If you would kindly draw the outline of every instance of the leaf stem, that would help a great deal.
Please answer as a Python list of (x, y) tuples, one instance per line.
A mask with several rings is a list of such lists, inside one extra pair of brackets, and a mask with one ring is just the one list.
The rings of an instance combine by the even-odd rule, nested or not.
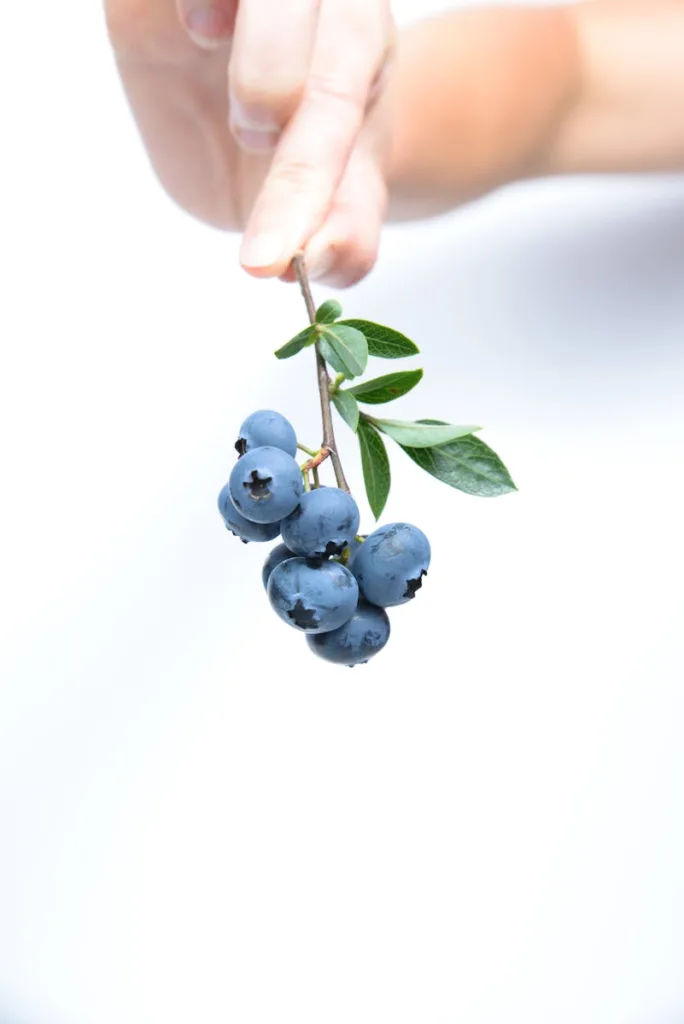
[[(350, 491), (348, 486), (336, 447), (329, 390), (331, 382), (327, 370), (326, 364), (316, 343), (315, 349), (316, 357), (318, 386), (320, 398), (323, 430), (323, 439), (321, 448), (330, 456), (334, 471), (337, 485), (341, 490)], [(305, 268), (303, 253), (298, 253), (293, 260), (294, 270), (304, 299), (311, 324), (316, 324), (316, 309)]]
[(339, 373), (335, 378), (330, 384), (329, 389), (329, 393), (331, 398), (335, 396), (338, 392), (342, 383), (346, 380), (345, 374)]

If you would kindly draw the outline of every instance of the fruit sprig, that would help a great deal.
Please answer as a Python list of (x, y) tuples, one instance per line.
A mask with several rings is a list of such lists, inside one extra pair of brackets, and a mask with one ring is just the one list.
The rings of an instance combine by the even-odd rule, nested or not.
[[(397, 330), (367, 320), (342, 318), (342, 307), (336, 299), (330, 299), (315, 308), (302, 259), (299, 255), (294, 261), (294, 268), (306, 303), (310, 324), (274, 353), (278, 359), (289, 359), (307, 347), (315, 347), (323, 421), (323, 449), (330, 448), (338, 486), (347, 489), (339, 458), (334, 451), (334, 429), (330, 412), (331, 402), (342, 421), (358, 436), (366, 495), (376, 521), (382, 514), (389, 495), (391, 482), (390, 463), (384, 438), (389, 438), (422, 469), (453, 488), (475, 496), (495, 497), (516, 489), (508, 470), (493, 450), (476, 435), (481, 427), (453, 425), (437, 419), (406, 421), (379, 417), (362, 410), (361, 406), (375, 407), (389, 403), (405, 395), (419, 384), (423, 377), (423, 369), (400, 370), (368, 380), (358, 380), (366, 371), (369, 357), (392, 360), (419, 355), (419, 349), (415, 343)], [(331, 380), (328, 367), (336, 374)]]
[[(366, 320), (341, 320), (342, 308), (334, 298), (315, 307), (301, 256), (295, 257), (294, 266), (311, 323), (275, 353), (280, 360), (313, 346), (315, 353), (323, 432), (321, 447), (315, 450), (300, 443), (290, 422), (278, 412), (260, 409), (243, 422), (236, 445), (238, 459), (217, 501), (226, 528), (244, 542), (283, 541), (269, 552), (261, 574), (272, 608), (285, 623), (305, 634), (312, 651), (330, 662), (354, 666), (367, 661), (386, 645), (391, 631), (386, 609), (412, 601), (428, 572), (431, 555), (428, 539), (420, 529), (402, 521), (381, 526), (367, 536), (359, 535), (360, 511), (349, 490), (335, 440), (332, 408), (358, 437), (366, 494), (376, 522), (384, 510), (391, 483), (389, 459), (383, 437), (389, 437), (420, 467), (450, 486), (476, 496), (497, 496), (516, 489), (502, 461), (475, 433), (480, 427), (452, 425), (436, 419), (409, 421), (378, 418), (360, 410), (360, 405), (382, 405), (406, 394), (422, 380), (422, 369), (401, 371), (342, 387), (364, 374), (369, 356), (392, 359), (419, 354), (416, 344), (397, 331)], [(321, 486), (319, 469), (328, 458), (333, 466), (336, 487)], [(298, 450), (309, 457), (300, 466), (296, 460)]]

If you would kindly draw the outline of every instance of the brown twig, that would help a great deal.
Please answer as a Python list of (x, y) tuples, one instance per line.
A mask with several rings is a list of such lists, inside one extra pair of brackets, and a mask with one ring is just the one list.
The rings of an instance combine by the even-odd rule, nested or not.
[[(333, 465), (337, 486), (345, 491), (349, 491), (339, 455), (337, 453), (329, 390), (331, 383), (325, 362), (316, 343), (315, 347), (318, 385), (320, 399), (323, 430), (323, 438), (320, 455), (306, 467), (314, 469), (329, 456)], [(306, 306), (310, 322), (315, 325), (316, 309), (305, 268), (303, 254), (299, 253), (294, 257), (293, 264), (296, 275)]]

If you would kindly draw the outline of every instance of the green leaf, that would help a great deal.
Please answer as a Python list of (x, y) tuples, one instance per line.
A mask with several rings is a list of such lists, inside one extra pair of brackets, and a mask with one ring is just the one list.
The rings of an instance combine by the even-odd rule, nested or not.
[(312, 327), (308, 327), (278, 349), (275, 353), (276, 357), (281, 360), (289, 358), (295, 355), (304, 348), (312, 344), (315, 340), (315, 333)]
[(486, 497), (499, 496), (517, 489), (506, 467), (494, 451), (480, 439), (474, 436), (466, 436), (448, 444), (429, 448), (418, 448), (401, 445), (406, 454), (420, 467), (438, 479), (452, 487), (471, 495)]
[(339, 322), (339, 323), (353, 328), (362, 332), (367, 340), (369, 354), (376, 357), (392, 359), (410, 356), (418, 354), (419, 350), (415, 343), (396, 330), (369, 321), (356, 319), (347, 319)]
[(364, 480), (368, 501), (376, 521), (382, 515), (389, 493), (391, 480), (389, 460), (383, 439), (374, 427), (364, 419), (359, 419), (357, 436), (358, 434)]
[[(336, 323), (332, 325), (321, 325), (319, 329), (320, 341), (325, 343), (321, 348), (321, 352), (329, 363), (340, 373), (344, 373), (346, 377), (350, 379), (362, 374), (366, 368), (368, 356), (368, 345), (363, 334), (354, 328)], [(329, 358), (330, 353), (334, 355), (334, 360)]]
[(343, 390), (339, 390), (333, 396), (333, 400), (335, 407), (340, 415), (351, 429), (352, 431), (356, 432), (359, 421), (359, 410), (357, 402), (354, 396), (349, 391)]
[(423, 376), (423, 369), (397, 372), (363, 382), (348, 389), (348, 393), (353, 394), (358, 401), (368, 404), (380, 404), (389, 402), (406, 394), (419, 383)]
[(342, 308), (339, 302), (333, 299), (328, 299), (317, 310), (315, 319), (318, 324), (330, 324), (337, 320), (342, 315)]
[(335, 352), (327, 342), (323, 336), (318, 336), (317, 346), (323, 358), (328, 365), (347, 380), (348, 378), (347, 370), (345, 365), (338, 357)]
[(423, 421), (408, 422), (396, 420), (372, 418), (372, 423), (380, 430), (400, 445), (417, 448), (430, 448), (438, 445), (442, 445), (471, 434), (482, 428), (475, 426), (459, 426), (437, 423), (430, 423)]

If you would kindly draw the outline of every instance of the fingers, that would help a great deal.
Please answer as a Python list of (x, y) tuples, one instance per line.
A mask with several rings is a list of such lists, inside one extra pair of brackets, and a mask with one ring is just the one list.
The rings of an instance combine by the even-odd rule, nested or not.
[(224, 45), (230, 41), (235, 29), (238, 0), (177, 0), (178, 15), (187, 32), (197, 45), (209, 49)]
[(294, 254), (323, 224), (364, 121), (370, 91), (384, 61), (388, 46), (388, 25), (383, 5), (365, 0), (322, 0), (309, 71), (299, 104), (278, 145), (271, 168), (250, 218), (241, 249), (241, 261), (246, 270), (259, 276), (282, 275)]
[(303, 92), (316, 31), (319, 5), (311, 0), (243, 0), (239, 7), (229, 71), (230, 111), (230, 126), (237, 140), (245, 149), (255, 152), (270, 152), (275, 148), (282, 130), (298, 104)]
[(376, 162), (367, 154), (358, 150), (353, 153), (337, 191), (334, 202), (326, 221), (307, 246), (305, 254), (307, 270), (311, 279), (338, 288), (348, 287), (360, 281), (372, 270), (377, 258), (380, 236), (387, 205), (387, 191)]
[(152, 64), (162, 59), (173, 64), (179, 59), (185, 58), (192, 48), (185, 32), (181, 29), (172, 0), (105, 0), (105, 18), (110, 39), (118, 61), (142, 61)]

